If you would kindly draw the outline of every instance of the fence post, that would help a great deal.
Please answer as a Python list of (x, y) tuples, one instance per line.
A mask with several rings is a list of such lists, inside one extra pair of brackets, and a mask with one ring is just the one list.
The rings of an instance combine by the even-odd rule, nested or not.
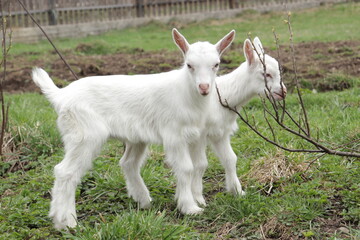
[(229, 8), (232, 9), (238, 8), (238, 4), (239, 6), (238, 1), (240, 0), (229, 0)]
[(48, 19), (49, 25), (57, 25), (57, 14), (55, 6), (55, 0), (48, 0), (49, 9), (48, 10)]
[(137, 17), (144, 17), (144, 0), (136, 0), (136, 7)]

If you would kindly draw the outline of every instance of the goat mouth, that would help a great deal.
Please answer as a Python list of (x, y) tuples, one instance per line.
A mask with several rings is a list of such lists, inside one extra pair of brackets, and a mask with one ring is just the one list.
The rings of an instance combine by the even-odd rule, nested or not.
[(274, 99), (279, 101), (284, 99), (285, 98), (285, 94), (282, 94), (274, 92), (272, 94), (274, 98)]
[(210, 91), (208, 89), (204, 90), (206, 89), (199, 89), (199, 93), (203, 96), (204, 96), (208, 95)]

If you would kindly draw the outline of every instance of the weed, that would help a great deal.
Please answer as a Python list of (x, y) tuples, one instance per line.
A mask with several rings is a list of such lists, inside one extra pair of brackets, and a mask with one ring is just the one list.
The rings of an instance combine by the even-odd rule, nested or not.
[(350, 76), (348, 76), (340, 74), (328, 74), (325, 78), (315, 83), (315, 88), (320, 91), (330, 91), (334, 90), (339, 91), (350, 88), (356, 85), (359, 85), (360, 81), (360, 79)]
[(80, 43), (75, 49), (76, 52), (80, 54), (91, 55), (103, 55), (108, 54), (113, 52), (113, 50), (112, 48), (107, 42), (98, 40), (91, 43)]

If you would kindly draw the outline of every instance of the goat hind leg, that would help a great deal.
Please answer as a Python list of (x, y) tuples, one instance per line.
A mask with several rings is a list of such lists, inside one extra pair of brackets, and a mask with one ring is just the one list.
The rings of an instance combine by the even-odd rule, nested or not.
[(140, 170), (145, 161), (146, 157), (146, 151), (147, 145), (144, 143), (126, 143), (126, 149), (124, 154), (120, 161), (120, 164), (123, 170), (124, 176), (125, 176), (128, 195), (134, 199), (135, 201), (139, 203), (141, 208), (149, 208), (152, 200), (150, 196), (149, 192), (140, 174)]
[(77, 224), (76, 220), (75, 197), (76, 188), (82, 177), (92, 166), (92, 161), (100, 150), (102, 144), (97, 141), (88, 142), (84, 141), (80, 143), (74, 144), (67, 148), (64, 159), (54, 167), (55, 179), (54, 186), (52, 190), (52, 198), (49, 216), (53, 219), (53, 222), (56, 229), (63, 229), (67, 227), (75, 227)]

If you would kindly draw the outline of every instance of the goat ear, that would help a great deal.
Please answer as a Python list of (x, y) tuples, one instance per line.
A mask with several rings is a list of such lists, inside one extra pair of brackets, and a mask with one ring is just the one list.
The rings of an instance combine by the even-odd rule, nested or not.
[(248, 65), (249, 66), (253, 65), (255, 62), (255, 57), (253, 47), (251, 41), (248, 39), (246, 39), (244, 43), (244, 54), (246, 58)]
[(176, 28), (173, 28), (172, 33), (173, 39), (176, 44), (180, 49), (183, 53), (185, 55), (189, 48), (189, 44), (185, 38), (182, 34), (180, 34)]
[(264, 50), (261, 42), (259, 38), (257, 37), (255, 37), (253, 42), (255, 47), (257, 51), (260, 55), (263, 55)]
[(224, 37), (219, 41), (215, 44), (217, 50), (220, 56), (227, 48), (228, 48), (233, 41), (235, 37), (235, 30), (232, 30)]

